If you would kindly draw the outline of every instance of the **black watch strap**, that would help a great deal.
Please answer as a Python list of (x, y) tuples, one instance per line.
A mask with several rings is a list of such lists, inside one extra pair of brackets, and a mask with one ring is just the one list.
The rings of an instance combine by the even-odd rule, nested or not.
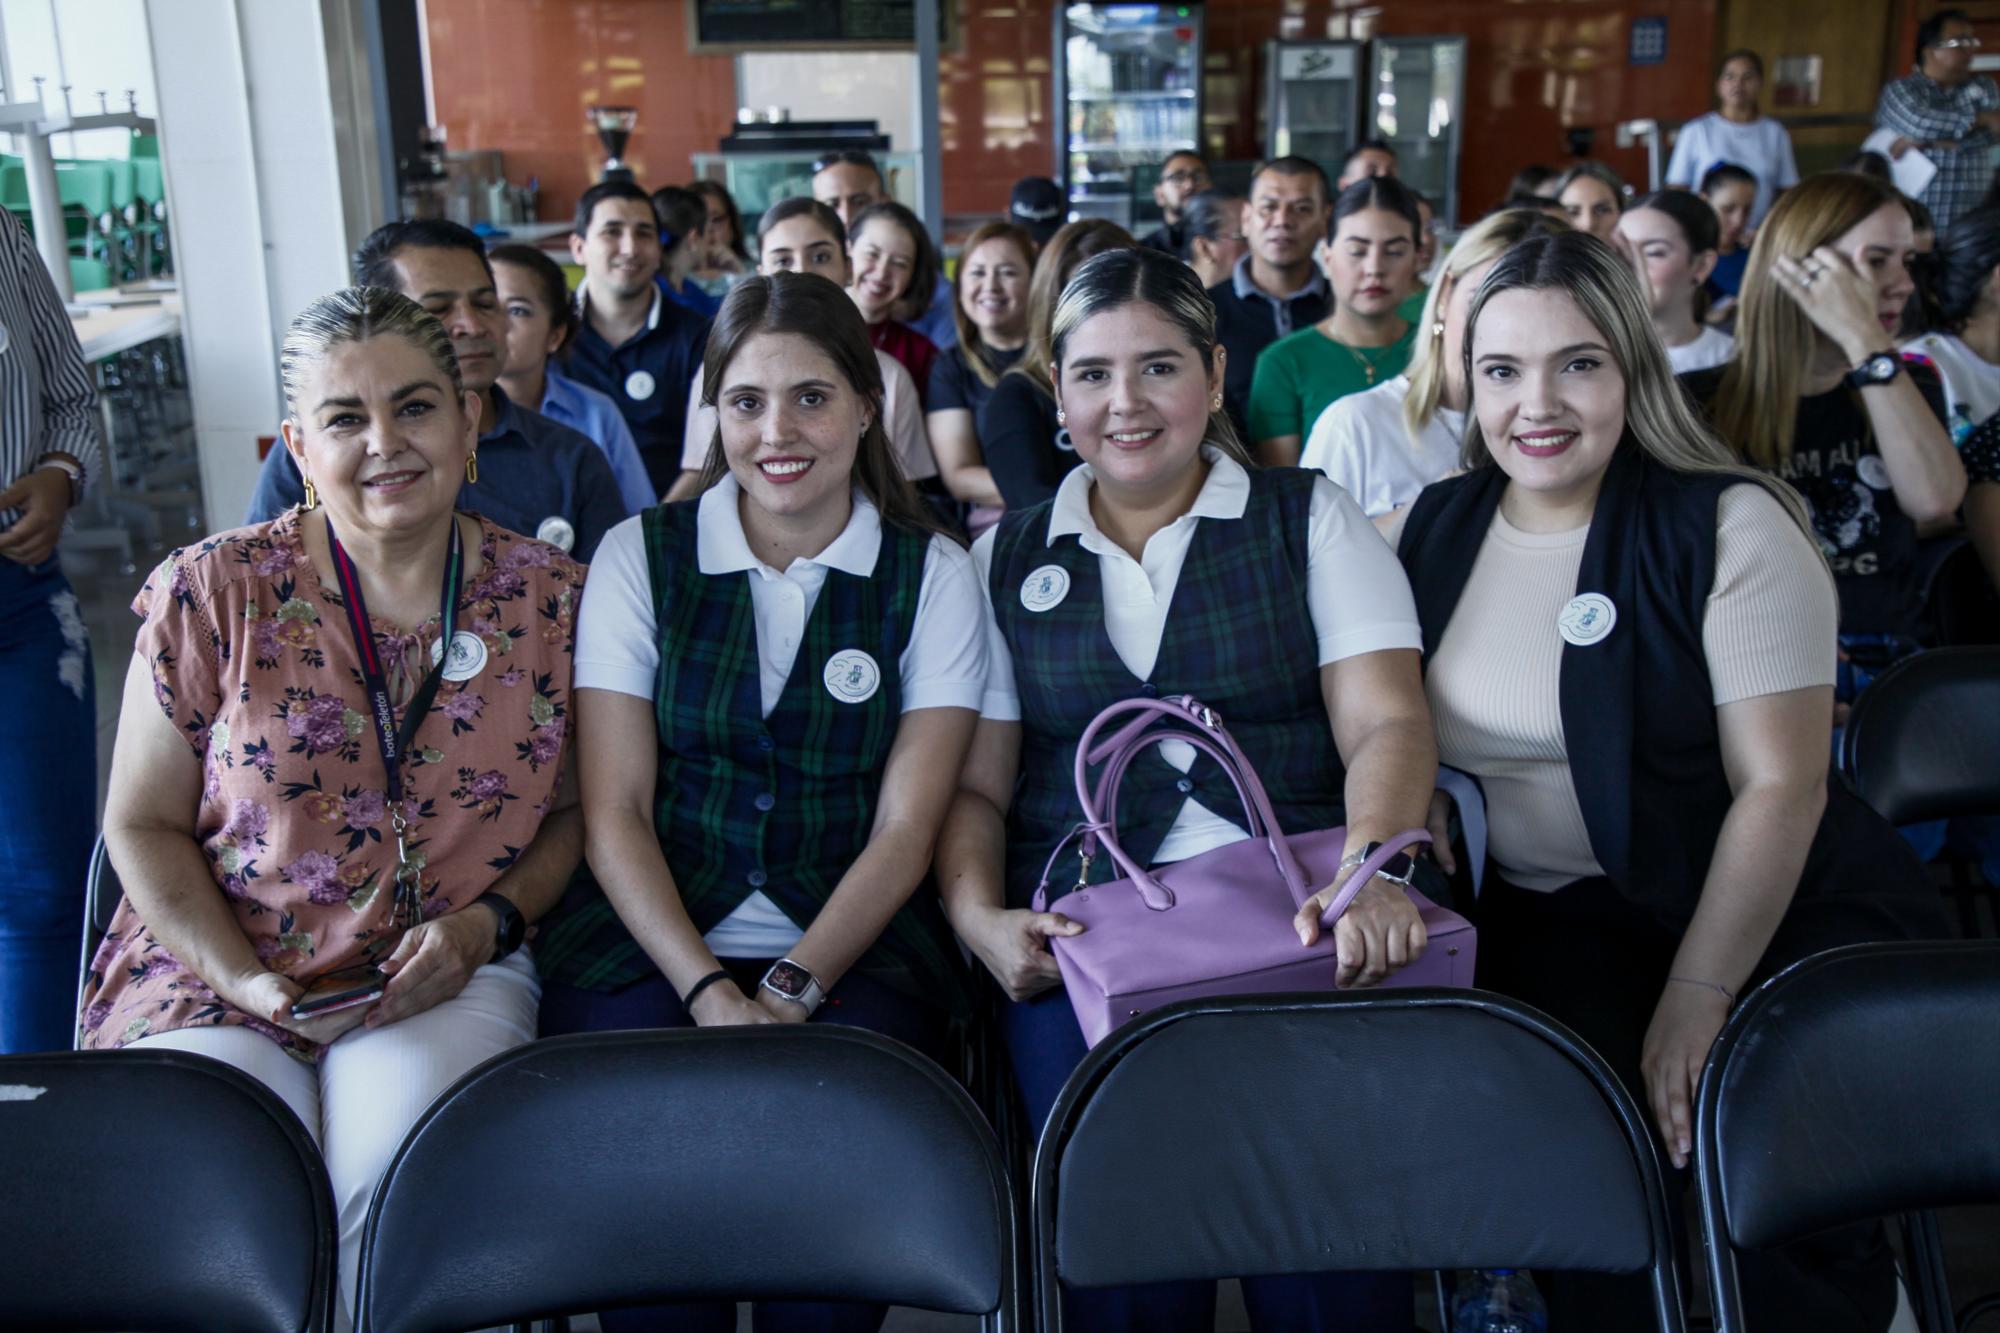
[(1894, 350), (1872, 354), (1846, 374), (1845, 383), (1851, 387), (1861, 389), (1891, 382), (1903, 368), (1901, 358)]
[(475, 905), (483, 904), (494, 911), (498, 919), (494, 952), (490, 961), (500, 961), (519, 949), (525, 938), (526, 922), (519, 910), (511, 901), (502, 895), (489, 892), (474, 900)]

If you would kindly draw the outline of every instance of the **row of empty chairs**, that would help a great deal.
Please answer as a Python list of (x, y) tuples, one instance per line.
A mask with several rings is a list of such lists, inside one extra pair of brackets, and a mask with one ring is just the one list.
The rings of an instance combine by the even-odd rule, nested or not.
[[(366, 1226), (356, 1326), (365, 1333), (443, 1333), (620, 1306), (727, 1297), (872, 1301), (983, 1316), (989, 1329), (1063, 1329), (1059, 1288), (1281, 1272), (1516, 1267), (1650, 1274), (1658, 1328), (1687, 1328), (1668, 1191), (1647, 1119), (1599, 1058), (1562, 1027), (1521, 1004), (1479, 991), (1413, 990), (1193, 1002), (1147, 1015), (1107, 1039), (1076, 1072), (1037, 1145), (1026, 1206), (984, 1115), (954, 1080), (904, 1046), (856, 1029), (791, 1027), (598, 1034), (543, 1040), (488, 1061), (440, 1098), (411, 1131), (384, 1178)], [(332, 1318), (333, 1206), (312, 1142), (281, 1101), (230, 1068), (189, 1054), (124, 1052), (0, 1058), (0, 1129), (11, 1163), (0, 1184), (0, 1328), (326, 1330)], [(1734, 1257), (1842, 1223), (2000, 1197), (2000, 943), (1863, 945), (1815, 956), (1771, 980), (1733, 1014), (1706, 1069), (1699, 1108), (1697, 1166), (1718, 1330), (1742, 1330)], [(1935, 1253), (1914, 1255), (1909, 1282), (1928, 1333), (1954, 1328)]]

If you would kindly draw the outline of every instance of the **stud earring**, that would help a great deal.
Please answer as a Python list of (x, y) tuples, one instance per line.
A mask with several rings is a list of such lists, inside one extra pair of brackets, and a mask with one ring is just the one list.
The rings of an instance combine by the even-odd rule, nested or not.
[(468, 454), (465, 471), (466, 484), (476, 484), (478, 480), (478, 470), (476, 450)]
[(304, 506), (307, 510), (317, 508), (318, 500), (314, 484), (310, 478), (305, 478), (303, 482)]
[(1212, 411), (1221, 411), (1223, 406), (1223, 396), (1219, 394), (1212, 399), (1211, 406)]
[(1445, 324), (1443, 320), (1435, 320), (1431, 329), (1431, 335), (1433, 339), (1441, 339), (1445, 331)]
[(1066, 414), (1064, 410), (1059, 408), (1057, 414), (1059, 425), (1066, 425)]

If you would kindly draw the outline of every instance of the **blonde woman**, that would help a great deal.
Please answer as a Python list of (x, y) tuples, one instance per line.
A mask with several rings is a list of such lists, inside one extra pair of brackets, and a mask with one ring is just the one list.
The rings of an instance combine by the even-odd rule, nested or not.
[(1028, 340), (1028, 297), (1036, 247), (1024, 227), (997, 221), (980, 226), (966, 241), (953, 280), (953, 317), (958, 339), (934, 363), (928, 390), (926, 424), (943, 485), (954, 498), (972, 507), (967, 522), (974, 536), (997, 521), (1004, 502), (983, 457), (977, 431), (977, 417), (1004, 373), (1020, 361)]
[(1915, 650), (1922, 598), (1915, 561), (1922, 527), (1949, 522), (1966, 494), (1967, 476), (1945, 427), (1944, 398), (1934, 369), (1896, 353), (1896, 330), (1914, 285), (1908, 268), (1915, 241), (1909, 212), (1892, 185), (1855, 173), (1835, 172), (1811, 177), (1778, 199), (1753, 245), (1739, 304), (1735, 357), (1723, 367), (1688, 374), (1682, 382), (1707, 409), (1717, 431), (1746, 462), (1789, 483), (1808, 500), (1817, 541), (1832, 566), (1840, 595), (1843, 644), (1862, 673)]
[[(1736, 459), (1698, 420), (1675, 383), (1630, 262), (1593, 237), (1567, 232), (1523, 241), (1489, 270), (1468, 313), (1466, 358), (1471, 395), (1462, 475), (1427, 487), (1402, 524), (1399, 548), (1422, 622), (1427, 690), (1442, 762), (1479, 777), (1485, 792), (1491, 862), (1479, 903), (1479, 984), (1530, 1002), (1571, 1026), (1606, 1058), (1651, 1117), (1675, 1167), (1690, 1159), (1695, 1087), (1710, 1047), (1738, 996), (1783, 965), (1835, 944), (1936, 934), (1943, 926), (1922, 867), (1887, 824), (1828, 776), (1826, 728), (1834, 691), (1837, 601), (1796, 494)], [(1742, 1273), (1753, 1327), (1882, 1333), (1896, 1304), (1895, 1271), (1874, 1227), (1862, 1227), (1757, 1257)], [(1552, 1325), (1604, 1329), (1642, 1326), (1651, 1303), (1642, 1278), (1556, 1273), (1549, 1284)]]
[(1372, 519), (1411, 503), (1423, 487), (1458, 468), (1468, 391), (1461, 362), (1466, 314), (1478, 285), (1501, 254), (1525, 238), (1568, 229), (1563, 219), (1534, 209), (1510, 209), (1491, 215), (1466, 231), (1452, 248), (1424, 304), (1414, 356), (1407, 370), (1375, 388), (1334, 401), (1313, 422), (1299, 465), (1320, 470), (1349, 492)]

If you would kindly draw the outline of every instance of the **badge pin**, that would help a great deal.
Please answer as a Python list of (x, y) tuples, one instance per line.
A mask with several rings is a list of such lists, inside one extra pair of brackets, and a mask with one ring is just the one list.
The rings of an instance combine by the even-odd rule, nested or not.
[(1600, 642), (1610, 634), (1617, 621), (1616, 608), (1609, 598), (1597, 593), (1580, 594), (1567, 603), (1557, 620), (1558, 631), (1567, 643), (1578, 646), (1590, 646)]
[(1058, 565), (1051, 564), (1040, 567), (1028, 575), (1021, 588), (1020, 599), (1023, 606), (1029, 611), (1038, 613), (1047, 611), (1060, 604), (1066, 597), (1071, 585), (1069, 571)]
[(542, 521), (536, 532), (536, 539), (567, 552), (573, 549), (576, 538), (575, 528), (570, 522), (559, 516), (550, 516)]
[[(443, 679), (454, 682), (463, 682), (478, 675), (488, 661), (488, 652), (482, 637), (468, 630), (457, 630), (452, 636), (449, 653), (443, 672)], [(433, 643), (431, 661), (434, 667), (445, 653), (444, 644), (441, 640)]]
[(1879, 491), (1887, 491), (1893, 486), (1886, 464), (1879, 455), (1864, 455), (1856, 462), (1856, 472), (1862, 482), (1872, 489)]
[(855, 704), (865, 702), (878, 692), (881, 682), (881, 671), (875, 659), (866, 652), (856, 648), (835, 653), (828, 661), (823, 674), (823, 683), (830, 694), (841, 702)]
[(635, 400), (649, 399), (656, 390), (656, 381), (652, 374), (643, 370), (635, 370), (627, 377), (624, 386), (627, 396)]

